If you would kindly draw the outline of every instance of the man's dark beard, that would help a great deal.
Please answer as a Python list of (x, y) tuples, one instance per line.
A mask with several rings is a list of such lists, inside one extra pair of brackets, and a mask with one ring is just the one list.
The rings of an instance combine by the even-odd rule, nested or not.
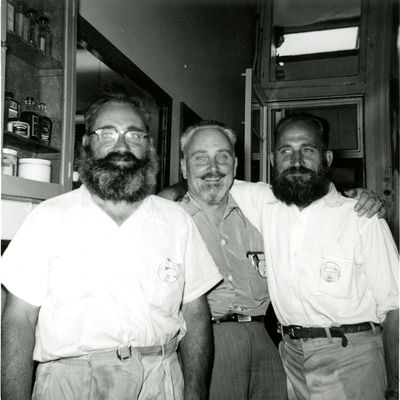
[[(323, 197), (328, 192), (331, 180), (330, 177), (330, 171), (325, 161), (319, 170), (316, 172), (300, 166), (300, 168), (292, 167), (280, 173), (278, 173), (274, 170), (271, 182), (273, 193), (278, 199), (289, 205), (294, 204), (302, 208), (306, 207), (315, 201)], [(299, 175), (288, 176), (297, 172)]]
[[(81, 179), (91, 192), (102, 199), (117, 202), (123, 201), (132, 202), (140, 201), (150, 194), (154, 192), (156, 184), (156, 177), (158, 170), (158, 164), (156, 155), (154, 149), (150, 149), (144, 159), (139, 159), (132, 153), (111, 152), (101, 159), (95, 159), (90, 146), (84, 146), (78, 165)], [(130, 163), (128, 166), (124, 165), (117, 165), (116, 161), (124, 161)]]

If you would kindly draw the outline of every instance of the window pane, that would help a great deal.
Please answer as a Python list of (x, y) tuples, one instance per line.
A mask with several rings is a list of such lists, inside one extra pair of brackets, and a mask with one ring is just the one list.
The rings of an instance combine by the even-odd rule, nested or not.
[(283, 44), (278, 48), (278, 56), (285, 56), (320, 53), (349, 50), (353, 50), (358, 48), (358, 27), (350, 27), (346, 28), (323, 30), (297, 33), (285, 34)]

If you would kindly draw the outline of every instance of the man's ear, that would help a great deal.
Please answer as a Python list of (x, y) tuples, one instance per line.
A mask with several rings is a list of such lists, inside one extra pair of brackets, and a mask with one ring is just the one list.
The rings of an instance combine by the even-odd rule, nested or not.
[(84, 147), (88, 145), (90, 140), (88, 134), (87, 136), (86, 134), (82, 136), (82, 146)]
[(236, 175), (238, 163), (237, 157), (235, 155), (234, 162), (234, 166), (233, 177), (236, 177)]
[(325, 157), (327, 162), (328, 168), (332, 163), (333, 159), (333, 155), (332, 151), (329, 150), (325, 152)]
[(270, 154), (270, 163), (273, 168), (274, 166), (275, 161), (274, 157), (274, 153), (272, 151)]
[(186, 179), (187, 179), (186, 161), (186, 160), (187, 159), (183, 158), (180, 161), (181, 169), (183, 178)]

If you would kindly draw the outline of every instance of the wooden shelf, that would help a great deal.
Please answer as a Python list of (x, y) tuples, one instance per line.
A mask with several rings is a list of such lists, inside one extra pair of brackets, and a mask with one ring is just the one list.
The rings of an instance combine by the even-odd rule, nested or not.
[(15, 134), (7, 131), (5, 131), (4, 134), (4, 144), (3, 142), (4, 147), (10, 146), (14, 146), (19, 147), (25, 150), (31, 151), (35, 153), (60, 153), (60, 150), (56, 148), (39, 141), (35, 141)]
[(38, 200), (44, 200), (58, 195), (63, 193), (63, 187), (59, 184), (43, 182), (12, 176), (2, 174), (1, 184), (2, 188), (2, 198), (22, 198)]
[(61, 62), (46, 54), (38, 48), (30, 44), (15, 34), (11, 32), (7, 32), (7, 51), (22, 59), (33, 66), (40, 69), (45, 69), (62, 70), (63, 67)]

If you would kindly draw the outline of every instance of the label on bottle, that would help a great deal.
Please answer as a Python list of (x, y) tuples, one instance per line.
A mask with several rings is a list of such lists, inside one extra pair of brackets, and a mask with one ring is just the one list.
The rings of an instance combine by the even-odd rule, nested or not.
[(18, 109), (9, 108), (8, 111), (8, 118), (6, 119), (17, 118), (19, 117), (18, 113)]
[(5, 97), (5, 106), (4, 104), (5, 112), (5, 124), (9, 120), (13, 118), (14, 119), (19, 119), (20, 106), (18, 102), (8, 97)]
[(28, 123), (21, 121), (9, 121), (7, 125), (7, 131), (26, 138), (29, 138), (30, 134), (30, 128)]
[(45, 37), (41, 36), (40, 38), (39, 36), (39, 45), (40, 51), (41, 49), (44, 53), (46, 49), (46, 41)]
[(47, 120), (41, 120), (40, 125), (40, 134), (41, 140), (45, 140), (45, 141), (49, 142), (50, 138), (51, 130), (51, 122)]
[(39, 121), (39, 117), (36, 115), (32, 115), (31, 118), (31, 138), (36, 139), (40, 139)]

